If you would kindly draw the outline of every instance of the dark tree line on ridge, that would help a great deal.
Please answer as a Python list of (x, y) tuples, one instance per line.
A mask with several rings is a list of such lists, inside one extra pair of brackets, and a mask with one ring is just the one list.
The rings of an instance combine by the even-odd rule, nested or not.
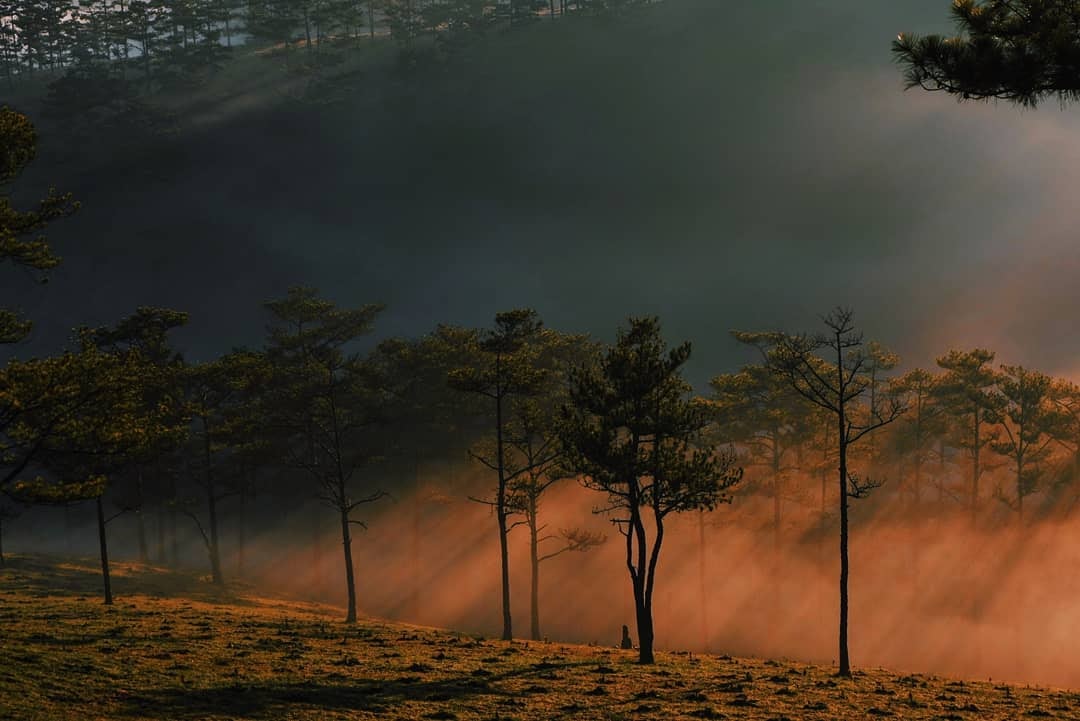
[(645, 4), (651, 0), (183, 0), (179, 2), (160, 0), (0, 0), (0, 73), (9, 85), (42, 73), (82, 75), (90, 68), (140, 83), (146, 89), (168, 88), (198, 82), (205, 74), (220, 69), (234, 46), (251, 43), (279, 48), (287, 59), (298, 51), (306, 61), (334, 63), (340, 59), (331, 51), (387, 35), (399, 46), (409, 47), (424, 40), (455, 43), (497, 29), (581, 14), (614, 12)]

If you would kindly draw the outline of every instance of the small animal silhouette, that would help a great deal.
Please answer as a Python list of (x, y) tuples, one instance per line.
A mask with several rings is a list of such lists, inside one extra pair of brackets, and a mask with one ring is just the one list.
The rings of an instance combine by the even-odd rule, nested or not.
[(627, 625), (622, 625), (622, 637), (620, 645), (620, 649), (634, 649), (633, 642), (629, 634), (629, 629)]

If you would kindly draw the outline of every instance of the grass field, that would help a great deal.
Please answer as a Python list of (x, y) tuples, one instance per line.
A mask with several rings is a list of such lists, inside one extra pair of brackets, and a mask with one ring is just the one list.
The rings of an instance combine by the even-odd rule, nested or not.
[(551, 643), (495, 641), (447, 631), (365, 620), (351, 628), (341, 622), (338, 608), (254, 596), (242, 589), (218, 594), (200, 578), (121, 562), (113, 571), (118, 604), (105, 608), (97, 595), (99, 579), (93, 562), (22, 556), (0, 569), (0, 719), (366, 719), (867, 719), (887, 717), (917, 719), (969, 719), (1080, 718), (1080, 693), (950, 680), (878, 670), (858, 671), (853, 679), (838, 679), (829, 668), (794, 662), (661, 653), (655, 666), (639, 666), (632, 651)]

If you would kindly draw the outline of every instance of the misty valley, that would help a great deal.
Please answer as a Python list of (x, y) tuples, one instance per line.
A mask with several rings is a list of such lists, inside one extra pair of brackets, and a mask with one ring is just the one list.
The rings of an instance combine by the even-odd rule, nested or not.
[(1080, 81), (1080, 1), (914, 0), (902, 7), (674, 0), (0, 0), (0, 567), (0, 719), (950, 719), (1080, 718), (1080, 404), (1072, 179)]

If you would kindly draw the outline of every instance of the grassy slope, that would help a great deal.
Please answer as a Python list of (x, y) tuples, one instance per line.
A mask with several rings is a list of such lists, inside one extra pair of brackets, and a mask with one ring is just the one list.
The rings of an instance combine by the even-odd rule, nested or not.
[(638, 666), (631, 651), (550, 643), (491, 641), (445, 631), (366, 620), (351, 629), (342, 624), (337, 609), (252, 596), (239, 590), (217, 595), (198, 579), (124, 563), (116, 566), (117, 606), (107, 609), (97, 600), (97, 572), (92, 562), (16, 557), (0, 574), (0, 622), (4, 631), (0, 659), (0, 719), (198, 718), (577, 719), (665, 718), (823, 719), (888, 717), (926, 719), (1080, 718), (1080, 694), (894, 674), (883, 670), (859, 671), (853, 680), (836, 679), (829, 668), (789, 662), (661, 653), (655, 667)]

